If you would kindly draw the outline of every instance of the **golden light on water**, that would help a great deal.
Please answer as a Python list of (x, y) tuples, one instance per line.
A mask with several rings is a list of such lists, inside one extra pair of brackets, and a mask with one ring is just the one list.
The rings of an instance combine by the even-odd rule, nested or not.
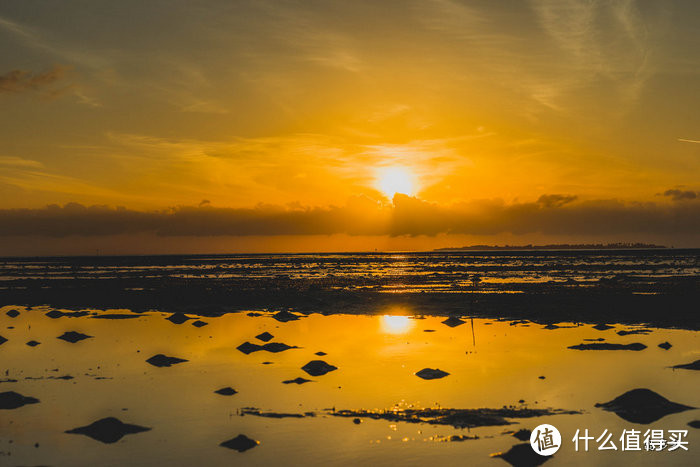
[(383, 315), (381, 321), (381, 328), (383, 332), (391, 334), (402, 334), (408, 332), (412, 328), (414, 324), (413, 320), (407, 316), (387, 315)]
[(389, 167), (379, 170), (377, 176), (377, 186), (385, 195), (391, 198), (397, 193), (409, 195), (413, 195), (415, 190), (415, 183), (413, 174), (407, 169), (403, 167)]

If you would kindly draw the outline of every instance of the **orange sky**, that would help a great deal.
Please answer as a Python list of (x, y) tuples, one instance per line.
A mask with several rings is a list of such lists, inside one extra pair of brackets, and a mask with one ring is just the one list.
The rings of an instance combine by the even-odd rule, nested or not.
[[(0, 216), (1, 252), (73, 252), (98, 244), (117, 252), (135, 251), (132, 242), (107, 238), (107, 233), (150, 236), (138, 250), (158, 249), (163, 236), (172, 251), (337, 249), (422, 249), (449, 244), (546, 241), (635, 240), (699, 247), (700, 159), (700, 60), (697, 55), (700, 38), (695, 22), (700, 7), (690, 2), (536, 0), (515, 3), (447, 0), (362, 2), (207, 1), (199, 2), (40, 2), (30, 0), (0, 5)], [(194, 234), (166, 215), (196, 209), (206, 220)], [(109, 206), (98, 216), (46, 205)], [(393, 203), (394, 190), (411, 196), (416, 202)], [(83, 227), (64, 230), (69, 221)]]

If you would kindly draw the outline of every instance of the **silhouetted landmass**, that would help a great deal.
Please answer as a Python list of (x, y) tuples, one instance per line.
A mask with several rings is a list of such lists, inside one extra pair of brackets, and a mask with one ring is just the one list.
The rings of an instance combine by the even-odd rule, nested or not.
[(643, 243), (628, 243), (623, 242), (619, 243), (610, 243), (604, 244), (600, 243), (594, 244), (557, 244), (535, 245), (530, 244), (524, 245), (505, 245), (501, 246), (495, 245), (477, 245), (457, 247), (448, 247), (435, 249), (434, 251), (470, 251), (531, 250), (610, 250), (649, 249), (665, 249), (668, 247), (660, 245)]

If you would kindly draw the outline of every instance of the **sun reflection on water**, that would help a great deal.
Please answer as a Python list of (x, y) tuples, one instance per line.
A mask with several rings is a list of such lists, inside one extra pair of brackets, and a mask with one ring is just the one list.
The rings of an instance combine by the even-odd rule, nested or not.
[(402, 334), (407, 332), (413, 327), (414, 323), (412, 319), (408, 316), (390, 315), (383, 315), (381, 319), (381, 328), (383, 332), (391, 334)]

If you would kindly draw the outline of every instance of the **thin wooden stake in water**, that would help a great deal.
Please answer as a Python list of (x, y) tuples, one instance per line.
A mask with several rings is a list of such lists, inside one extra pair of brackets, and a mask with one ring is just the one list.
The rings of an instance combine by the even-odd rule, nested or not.
[(473, 341), (473, 345), (475, 348), (475, 339), (474, 324), (473, 317), (469, 319), (471, 319), (471, 326)]

